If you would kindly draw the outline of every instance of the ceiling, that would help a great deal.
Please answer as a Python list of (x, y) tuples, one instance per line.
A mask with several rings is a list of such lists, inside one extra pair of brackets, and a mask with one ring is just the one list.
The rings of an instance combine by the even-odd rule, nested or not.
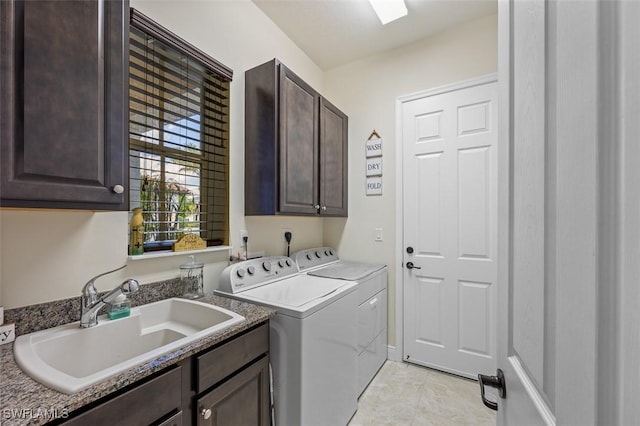
[(484, 16), (497, 13), (497, 0), (405, 0), (409, 15), (383, 26), (367, 0), (252, 0), (261, 10), (323, 70), (328, 70), (383, 51), (396, 48), (431, 36), (448, 28)]

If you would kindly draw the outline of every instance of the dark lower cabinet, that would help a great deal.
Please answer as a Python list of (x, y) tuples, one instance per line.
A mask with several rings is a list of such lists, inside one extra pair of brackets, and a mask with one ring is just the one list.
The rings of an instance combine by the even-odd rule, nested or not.
[(101, 210), (127, 210), (128, 82), (128, 26), (129, 4), (127, 0), (61, 0), (51, 1), (1, 0), (0, 5), (0, 157), (0, 205), (15, 207), (41, 207)]
[(269, 325), (263, 325), (228, 343), (196, 357), (196, 418), (194, 424), (203, 425), (265, 426), (270, 423), (269, 364), (268, 350), (269, 346)]
[(156, 374), (112, 396), (108, 396), (89, 407), (70, 413), (70, 418), (64, 421), (56, 420), (51, 424), (62, 424), (66, 426), (111, 426), (115, 425), (138, 426), (183, 426), (192, 425), (267, 426), (271, 423), (270, 400), (269, 346), (269, 324), (266, 322), (216, 345)]
[(264, 357), (199, 398), (197, 404), (197, 425), (201, 426), (218, 425), (256, 426), (266, 426), (270, 424), (269, 375), (269, 357)]
[[(115, 425), (144, 426), (158, 423), (163, 417), (173, 412), (181, 410), (183, 400), (182, 389), (182, 367), (169, 369), (170, 370), (132, 389), (65, 422), (64, 426), (111, 426)], [(167, 423), (171, 424), (182, 424), (180, 423)]]

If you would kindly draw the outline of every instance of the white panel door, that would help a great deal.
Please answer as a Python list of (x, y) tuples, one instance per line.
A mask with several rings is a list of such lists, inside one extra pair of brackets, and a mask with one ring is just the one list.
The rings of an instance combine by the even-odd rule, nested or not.
[(476, 377), (478, 373), (490, 373), (495, 370), (495, 345), (497, 226), (497, 82), (485, 82), (461, 85), (402, 103), (403, 190), (404, 296), (404, 360), (469, 377)]
[(615, 396), (620, 388), (615, 376), (617, 356), (611, 352), (617, 330), (609, 331), (615, 315), (608, 301), (616, 291), (614, 266), (618, 263), (618, 253), (608, 239), (617, 229), (609, 224), (621, 217), (608, 195), (618, 193), (615, 160), (616, 136), (604, 133), (610, 131), (607, 114), (618, 114), (610, 100), (619, 95), (613, 90), (603, 91), (602, 82), (616, 81), (620, 75), (610, 62), (599, 57), (627, 45), (637, 52), (636, 38), (615, 46), (619, 24), (615, 2), (573, 2), (534, 0), (520, 1), (510, 0), (499, 3), (500, 71), (500, 199), (499, 257), (498, 366), (504, 377), (507, 391), (498, 402), (497, 424), (502, 425), (623, 425), (635, 423), (615, 421), (621, 405)]
[[(499, 313), (500, 323), (498, 339), (499, 347), (498, 365), (506, 376), (507, 399), (500, 400), (498, 416), (503, 425), (518, 424), (537, 425), (554, 424), (554, 414), (546, 401), (554, 400), (555, 384), (549, 379), (554, 367), (550, 359), (552, 347), (554, 310), (545, 310), (545, 306), (552, 303), (552, 286), (545, 285), (548, 263), (551, 234), (554, 223), (551, 210), (547, 211), (552, 193), (546, 193), (553, 185), (553, 167), (545, 167), (546, 161), (551, 166), (554, 158), (545, 141), (547, 120), (545, 112), (546, 93), (545, 88), (545, 6), (543, 0), (511, 3), (514, 22), (518, 22), (514, 35), (519, 47), (513, 50), (514, 73), (510, 78), (512, 87), (505, 81), (501, 90), (513, 93), (502, 98), (501, 125), (512, 130), (500, 133), (511, 152), (510, 159), (501, 158), (513, 172), (503, 173), (512, 176), (510, 183), (501, 182), (501, 195), (505, 184), (511, 187), (507, 207), (509, 222), (505, 244), (502, 248), (508, 250), (508, 272), (501, 269), (501, 282), (505, 284), (499, 293), (499, 301), (509, 300), (508, 305), (500, 305)], [(503, 418), (509, 410), (509, 419)], [(510, 6), (502, 3), (502, 9)]]

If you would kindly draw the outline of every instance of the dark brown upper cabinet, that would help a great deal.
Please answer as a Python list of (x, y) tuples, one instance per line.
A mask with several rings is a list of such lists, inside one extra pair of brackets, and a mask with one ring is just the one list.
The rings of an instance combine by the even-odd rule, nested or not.
[(0, 98), (2, 102), (0, 109), (0, 206), (37, 207), (103, 210), (128, 210), (127, 166), (128, 110), (128, 1), (88, 0), (29, 1), (7, 0), (0, 2), (0, 42), (2, 46), (0, 57)]
[(347, 157), (348, 117), (325, 99), (316, 91), (276, 59), (245, 72), (245, 215), (300, 215), (347, 216)]
[(321, 214), (329, 216), (347, 216), (347, 194), (348, 120), (346, 115), (324, 98), (320, 98), (320, 141), (319, 145), (320, 151), (320, 204)]

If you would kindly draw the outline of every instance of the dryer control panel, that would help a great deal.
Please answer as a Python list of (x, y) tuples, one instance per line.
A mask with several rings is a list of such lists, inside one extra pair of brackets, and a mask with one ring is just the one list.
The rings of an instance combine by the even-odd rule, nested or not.
[(319, 247), (300, 251), (295, 253), (292, 257), (296, 263), (300, 271), (302, 271), (334, 262), (339, 260), (336, 250), (330, 247)]
[(291, 258), (284, 256), (274, 256), (270, 257), (258, 258), (240, 262), (233, 264), (224, 269), (220, 277), (219, 290), (226, 293), (237, 293), (275, 281), (298, 273), (298, 269), (296, 264)]

